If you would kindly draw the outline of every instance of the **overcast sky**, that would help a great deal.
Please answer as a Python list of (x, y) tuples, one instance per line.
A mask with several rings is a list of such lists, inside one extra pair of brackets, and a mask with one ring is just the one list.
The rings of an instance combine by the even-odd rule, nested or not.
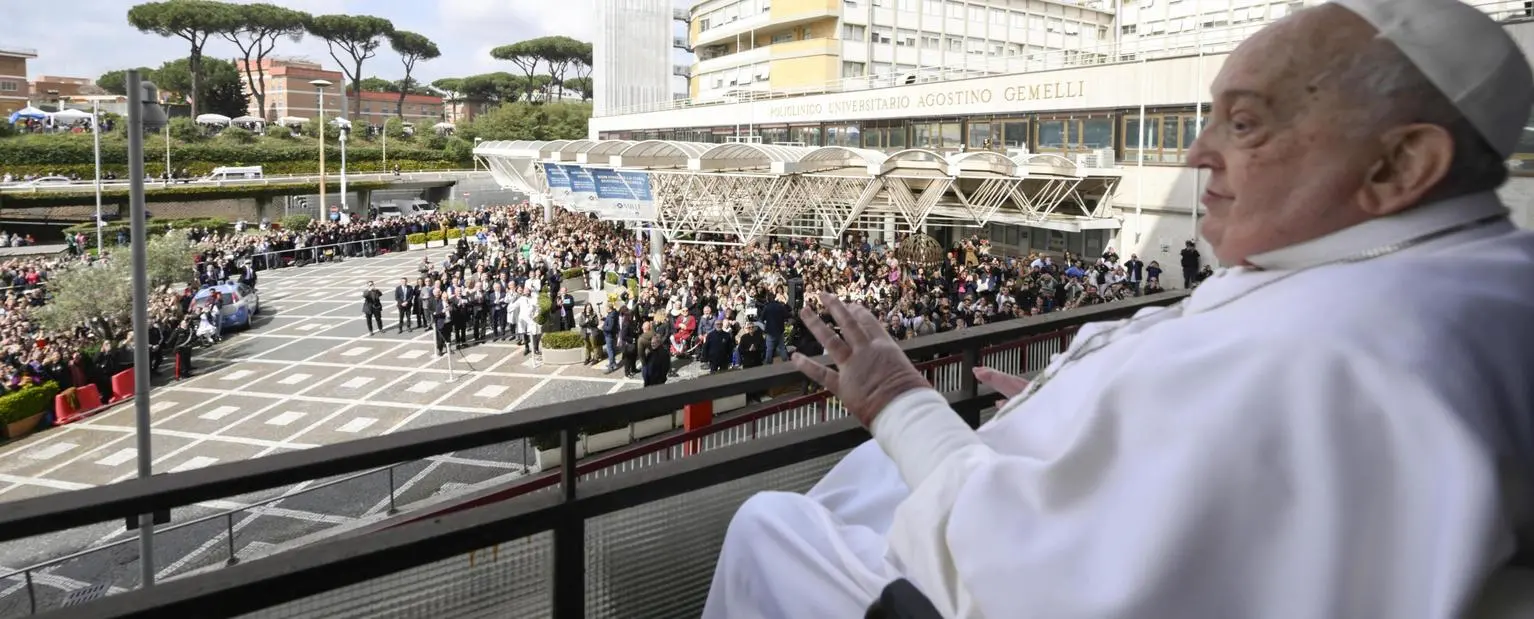
[[(601, 0), (266, 0), (271, 3), (316, 14), (370, 14), (391, 20), (397, 28), (418, 32), (433, 40), (443, 52), (439, 59), (418, 64), (416, 74), (425, 84), (435, 79), (503, 70), (518, 72), (513, 64), (489, 58), (489, 50), (500, 45), (545, 35), (565, 35), (590, 42), (594, 28), (593, 3)], [(0, 47), (35, 48), (39, 57), (28, 64), (31, 79), (41, 75), (94, 78), (107, 71), (142, 66), (156, 67), (170, 59), (185, 57), (189, 49), (186, 40), (141, 33), (127, 24), (125, 15), (133, 0), (67, 0), (67, 10), (41, 10), (19, 0), (0, 0)], [(337, 71), (324, 43), (308, 37), (298, 43), (281, 40), (274, 56), (305, 57)], [(403, 76), (401, 61), (386, 44), (363, 66), (364, 75), (396, 80)], [(227, 41), (213, 37), (204, 54), (233, 59), (239, 51)], [(245, 4), (254, 0), (231, 0)]]

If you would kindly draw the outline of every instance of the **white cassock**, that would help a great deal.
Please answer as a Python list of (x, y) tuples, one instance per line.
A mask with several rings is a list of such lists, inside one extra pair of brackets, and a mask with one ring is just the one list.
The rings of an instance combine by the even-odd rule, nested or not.
[[(1528, 573), (1509, 566), (1516, 549), (1530, 550), (1529, 486), (1534, 455), (1534, 234), (1515, 230), (1498, 198), (1488, 193), (1436, 203), (1251, 259), (1259, 268), (1226, 269), (1201, 285), (1181, 310), (1146, 309), (1131, 320), (1085, 326), (1055, 363), (1068, 368), (975, 433), (932, 390), (903, 394), (876, 418), (872, 440), (853, 451), (807, 494), (761, 493), (746, 501), (730, 524), (704, 616), (711, 619), (859, 617), (890, 581), (905, 576), (927, 595), (947, 618), (1422, 618), (1530, 616)], [(1317, 265), (1434, 234), (1433, 239), (1371, 261)], [(1107, 342), (1103, 347), (1070, 363), (1071, 352)]]

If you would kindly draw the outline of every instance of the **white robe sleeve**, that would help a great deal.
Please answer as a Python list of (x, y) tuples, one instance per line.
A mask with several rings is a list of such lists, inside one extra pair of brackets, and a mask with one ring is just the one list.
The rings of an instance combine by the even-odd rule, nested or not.
[[(1180, 359), (1129, 362), (1101, 391), (1086, 395), (1086, 411), (1043, 410), (1051, 398), (1025, 404), (982, 442), (930, 389), (906, 394), (885, 409), (871, 429), (914, 492), (897, 511), (889, 539), (893, 561), (949, 617), (1025, 618), (1208, 617), (1274, 618), (1458, 617), (1485, 573), (1509, 552), (1498, 512), (1496, 477), (1491, 459), (1440, 397), (1435, 380), (1352, 350), (1320, 350), (1326, 343), (1313, 341), (1246, 350), (1213, 344), (1174, 353)], [(1048, 424), (1030, 424), (1029, 416), (1053, 416)]]

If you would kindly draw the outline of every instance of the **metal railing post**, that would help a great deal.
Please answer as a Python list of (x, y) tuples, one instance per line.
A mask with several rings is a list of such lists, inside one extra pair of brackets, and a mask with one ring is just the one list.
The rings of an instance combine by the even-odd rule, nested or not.
[[(585, 548), (584, 518), (564, 518), (553, 530), (553, 585), (552, 616), (558, 619), (576, 619), (585, 617)], [(564, 503), (571, 503), (576, 499), (577, 470), (576, 441), (580, 438), (577, 428), (569, 427), (561, 431), (560, 492)]]
[(31, 570), (26, 570), (24, 578), (29, 600), (30, 609), (29, 614), (35, 615), (37, 612), (37, 602), (35, 588)]
[[(982, 343), (976, 342), (970, 347), (964, 349), (959, 366), (959, 388), (961, 399), (972, 400), (978, 396), (978, 382), (974, 375), (974, 369), (979, 367)], [(978, 428), (980, 424), (980, 406), (973, 404), (960, 407), (959, 414), (972, 428)]]
[(387, 512), (391, 515), (397, 513), (396, 500), (394, 466), (387, 467), (388, 481), (389, 508)]
[(233, 511), (226, 513), (226, 529), (228, 558), (225, 565), (233, 565), (238, 563), (233, 526)]

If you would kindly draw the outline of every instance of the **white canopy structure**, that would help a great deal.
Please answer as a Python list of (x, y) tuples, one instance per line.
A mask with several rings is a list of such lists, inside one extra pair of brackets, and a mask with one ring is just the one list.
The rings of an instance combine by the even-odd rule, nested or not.
[(52, 117), (55, 121), (70, 122), (74, 122), (91, 119), (93, 117), (91, 113), (75, 109), (65, 109), (53, 114)]
[(229, 117), (218, 114), (209, 113), (198, 115), (195, 119), (196, 124), (215, 125), (222, 125), (226, 126), (232, 121)]
[(595, 198), (560, 198), (573, 190), (550, 186), (550, 168), (557, 168), (556, 180), (575, 171), (640, 172), (647, 176), (655, 216), (647, 219), (673, 242), (747, 244), (772, 233), (835, 239), (848, 231), (909, 233), (928, 225), (982, 226), (995, 223), (1037, 227), (1069, 232), (1120, 227), (1110, 204), (1121, 174), (1116, 168), (1092, 169), (1059, 155), (1025, 155), (1014, 157), (988, 150), (950, 154), (924, 149), (909, 149), (888, 154), (874, 150), (834, 146), (813, 147), (736, 142), (722, 144), (672, 141), (563, 140), (559, 141), (486, 141), (474, 149), (502, 187), (549, 199), (570, 209)]
[(330, 123), (333, 126), (340, 128), (346, 128), (350, 129), (352, 126), (352, 122), (344, 118), (337, 117), (331, 120)]
[(262, 118), (247, 115), (231, 119), (230, 123), (241, 124), (265, 124), (266, 121)]
[(285, 116), (278, 119), (278, 123), (284, 126), (301, 126), (308, 123), (310, 119), (299, 117), (289, 116)]

